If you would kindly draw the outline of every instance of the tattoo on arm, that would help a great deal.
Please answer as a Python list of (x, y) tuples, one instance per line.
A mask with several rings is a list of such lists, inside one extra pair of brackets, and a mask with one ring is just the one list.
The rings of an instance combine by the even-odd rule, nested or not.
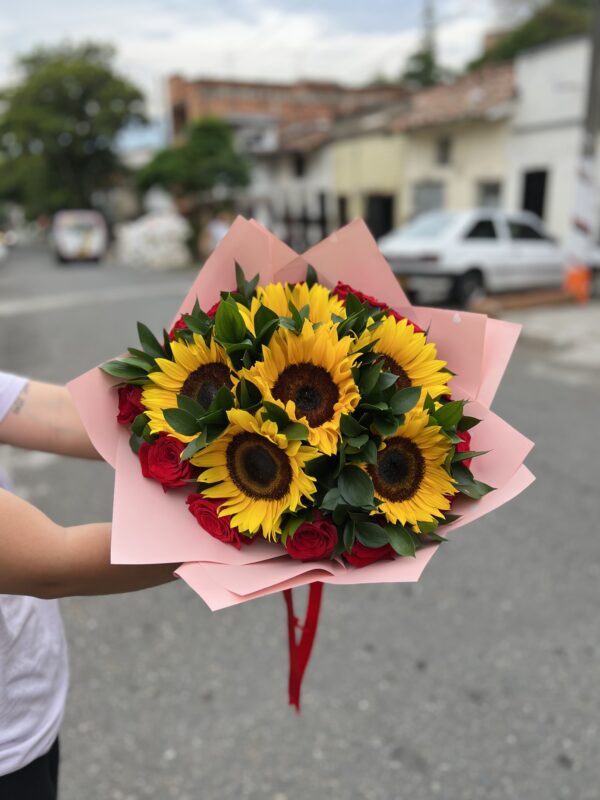
[(10, 412), (16, 415), (18, 415), (22, 409), (25, 403), (25, 395), (27, 394), (29, 387), (29, 382), (23, 388), (15, 400), (13, 404), (10, 409)]

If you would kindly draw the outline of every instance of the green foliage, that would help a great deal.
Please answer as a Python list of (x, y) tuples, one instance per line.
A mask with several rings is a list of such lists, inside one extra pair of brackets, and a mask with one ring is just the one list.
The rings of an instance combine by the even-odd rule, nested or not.
[(186, 141), (180, 145), (162, 150), (136, 175), (140, 189), (146, 190), (154, 186), (159, 186), (178, 196), (212, 189), (217, 185), (234, 186), (246, 186), (249, 180), (249, 165), (243, 156), (237, 152), (231, 128), (226, 121), (216, 118), (206, 117), (193, 124), (189, 129)]
[(521, 52), (527, 49), (566, 37), (586, 34), (590, 28), (592, 4), (591, 0), (551, 0), (542, 5), (527, 19), (500, 37), (496, 43), (485, 53), (469, 65), (469, 69), (475, 69), (487, 64), (503, 62), (511, 60)]
[(64, 208), (89, 208), (94, 191), (110, 186), (122, 168), (112, 147), (116, 135), (127, 125), (143, 119), (143, 97), (138, 88), (115, 72), (113, 67), (114, 51), (110, 46), (89, 43), (37, 49), (16, 61), (21, 76), (19, 81), (0, 95), (3, 107), (0, 117), (0, 198), (20, 203), (30, 218)]
[(410, 88), (421, 88), (433, 86), (441, 82), (446, 79), (447, 75), (446, 71), (441, 68), (437, 62), (434, 51), (428, 48), (424, 48), (414, 53), (408, 60), (400, 81)]

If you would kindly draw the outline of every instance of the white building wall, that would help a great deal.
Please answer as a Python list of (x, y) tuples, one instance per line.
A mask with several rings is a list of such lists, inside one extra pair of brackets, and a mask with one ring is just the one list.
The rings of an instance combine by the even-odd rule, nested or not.
[(513, 211), (522, 208), (525, 172), (546, 169), (547, 177), (544, 210), (544, 220), (549, 231), (562, 239), (568, 235), (574, 200), (576, 170), (582, 140), (590, 53), (589, 42), (585, 37), (563, 41), (528, 51), (517, 58), (515, 64), (515, 76), (517, 95), (512, 124), (506, 194), (506, 206)]

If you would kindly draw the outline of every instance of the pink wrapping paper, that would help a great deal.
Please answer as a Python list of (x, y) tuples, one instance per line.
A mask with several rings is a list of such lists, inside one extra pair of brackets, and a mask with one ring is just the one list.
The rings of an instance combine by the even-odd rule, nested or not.
[[(441, 356), (456, 375), (452, 383), (453, 395), (470, 401), (466, 413), (483, 421), (472, 430), (472, 449), (493, 451), (476, 459), (472, 467), (475, 477), (498, 488), (475, 503), (461, 498), (455, 505), (462, 518), (444, 528), (449, 532), (503, 505), (521, 492), (535, 479), (523, 463), (533, 444), (489, 409), (518, 337), (520, 326), (467, 312), (411, 306), (363, 222), (355, 221), (299, 256), (256, 222), (238, 217), (222, 242), (206, 262), (173, 318), (190, 311), (197, 297), (205, 311), (217, 301), (222, 290), (235, 287), (235, 261), (241, 265), (248, 279), (259, 273), (261, 283), (304, 280), (308, 263), (315, 268), (321, 281), (332, 288), (339, 280), (384, 301), (428, 331)], [(129, 450), (127, 433), (116, 424), (116, 396), (112, 380), (95, 367), (68, 385), (94, 446), (115, 469), (112, 557), (113, 563), (183, 563), (176, 573), (215, 610), (316, 581), (339, 584), (417, 581), (438, 548), (434, 545), (419, 550), (415, 559), (401, 558), (356, 569), (337, 561), (306, 563), (292, 560), (279, 549), (261, 541), (237, 550), (202, 531), (177, 492), (164, 493), (159, 484), (143, 478), (137, 457)]]

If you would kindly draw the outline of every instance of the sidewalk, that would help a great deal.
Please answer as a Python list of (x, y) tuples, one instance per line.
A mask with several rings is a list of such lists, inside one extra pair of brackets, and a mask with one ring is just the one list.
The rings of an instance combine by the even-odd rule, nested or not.
[(544, 347), (554, 351), (554, 359), (574, 368), (589, 367), (600, 368), (600, 301), (595, 300), (583, 305), (575, 304), (531, 308), (500, 312), (496, 315), (502, 319), (523, 324), (521, 341)]

